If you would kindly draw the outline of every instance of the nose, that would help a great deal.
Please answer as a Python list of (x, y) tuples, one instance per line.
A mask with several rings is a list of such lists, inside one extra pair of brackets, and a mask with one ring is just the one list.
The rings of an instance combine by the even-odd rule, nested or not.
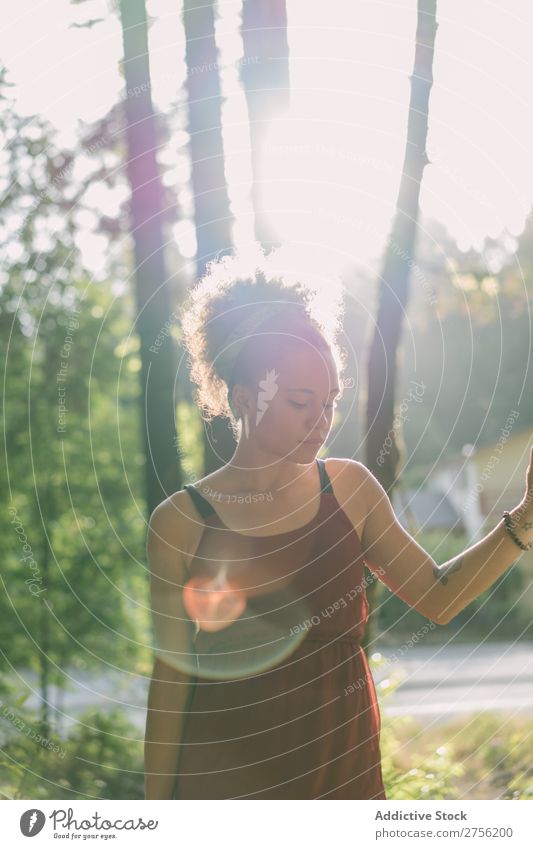
[(329, 427), (328, 411), (322, 408), (322, 409), (317, 418), (316, 413), (310, 416), (308, 422), (308, 428), (309, 432), (313, 432), (316, 430), (324, 439), (327, 434)]

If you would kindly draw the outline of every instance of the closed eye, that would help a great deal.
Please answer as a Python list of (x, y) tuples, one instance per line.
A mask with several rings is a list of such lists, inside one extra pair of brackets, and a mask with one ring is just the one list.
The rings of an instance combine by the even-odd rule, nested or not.
[[(291, 403), (294, 407), (299, 408), (304, 408), (308, 405), (299, 403), (292, 401), (288, 402)], [(336, 403), (332, 404), (326, 405), (326, 409), (332, 409), (336, 407)]]

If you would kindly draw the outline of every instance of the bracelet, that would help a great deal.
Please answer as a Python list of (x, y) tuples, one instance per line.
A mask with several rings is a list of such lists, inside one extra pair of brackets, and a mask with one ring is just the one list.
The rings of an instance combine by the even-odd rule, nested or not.
[(528, 542), (530, 543), (524, 544), (516, 535), (512, 527), (512, 520), (509, 511), (504, 511), (503, 516), (506, 528), (513, 540), (521, 549), (525, 551), (530, 550), (533, 546), (533, 541)]

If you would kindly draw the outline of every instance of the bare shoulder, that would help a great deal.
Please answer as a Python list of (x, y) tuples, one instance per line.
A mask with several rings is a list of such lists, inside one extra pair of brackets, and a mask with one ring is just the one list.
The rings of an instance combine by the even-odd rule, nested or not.
[(347, 458), (328, 458), (328, 471), (331, 463), (334, 471), (338, 476), (342, 486), (348, 486), (348, 493), (356, 493), (370, 503), (375, 499), (376, 495), (381, 495), (385, 492), (380, 483), (373, 473), (361, 462)]
[(334, 493), (336, 499), (350, 520), (359, 537), (362, 538), (366, 517), (368, 512), (366, 491), (368, 484), (369, 471), (361, 462), (347, 458), (333, 458), (326, 458), (326, 470), (330, 479)]
[(191, 516), (190, 503), (190, 498), (185, 490), (179, 490), (169, 496), (157, 505), (150, 516), (149, 523), (149, 528), (155, 531), (163, 531), (167, 534), (175, 534), (182, 530), (182, 525), (187, 523)]
[(348, 487), (348, 493), (353, 494), (361, 489), (365, 484), (369, 476), (373, 477), (371, 473), (363, 463), (349, 458), (326, 458), (326, 466), (329, 476), (333, 484), (333, 478), (339, 482), (339, 486), (344, 487)]
[(153, 511), (149, 519), (148, 528), (147, 545), (149, 550), (160, 551), (169, 547), (182, 554), (187, 559), (198, 536), (198, 522), (191, 499), (186, 490), (182, 489), (175, 492), (162, 501)]

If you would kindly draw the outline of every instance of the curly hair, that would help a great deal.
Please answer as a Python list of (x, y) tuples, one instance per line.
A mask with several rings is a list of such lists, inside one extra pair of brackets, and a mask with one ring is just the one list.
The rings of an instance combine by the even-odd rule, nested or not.
[[(342, 297), (331, 285), (326, 293), (302, 280), (302, 275), (276, 267), (280, 257), (280, 250), (265, 256), (261, 249), (253, 256), (228, 255), (209, 263), (204, 277), (192, 288), (181, 308), (182, 343), (186, 351), (191, 377), (196, 385), (195, 398), (206, 421), (217, 415), (227, 417), (236, 435), (238, 419), (232, 409), (230, 398), (232, 388), (237, 382), (252, 386), (259, 369), (272, 360), (273, 351), (279, 354), (281, 347), (303, 341), (311, 344), (315, 349), (328, 351), (332, 355), (340, 376), (345, 366), (345, 351), (338, 346), (336, 336), (341, 327)], [(242, 335), (238, 353), (228, 369), (222, 367), (229, 340), (238, 338), (242, 328), (256, 315), (260, 318), (268, 304), (274, 307), (271, 317), (261, 321), (259, 334)], [(281, 333), (280, 339), (273, 346), (272, 333)]]

